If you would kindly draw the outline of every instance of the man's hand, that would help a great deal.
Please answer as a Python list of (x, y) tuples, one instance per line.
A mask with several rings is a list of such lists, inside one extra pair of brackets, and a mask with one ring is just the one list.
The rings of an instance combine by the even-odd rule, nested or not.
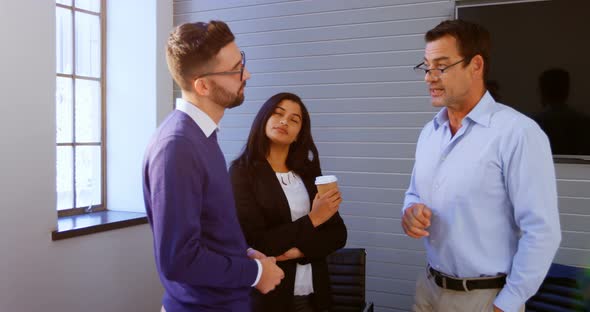
[(277, 261), (284, 261), (288, 260), (301, 258), (305, 256), (304, 255), (298, 248), (294, 247), (288, 250), (284, 253), (276, 258)]
[(505, 312), (499, 308), (498, 307), (494, 305), (493, 307), (493, 311), (496, 312)]
[(431, 220), (432, 212), (428, 207), (423, 204), (414, 204), (405, 210), (402, 219), (402, 226), (404, 230), (407, 235), (413, 238), (420, 238), (430, 235), (425, 229), (431, 225), (430, 220)]
[(255, 287), (263, 294), (266, 294), (274, 289), (281, 281), (284, 277), (284, 272), (276, 264), (276, 259), (273, 257), (267, 257), (259, 260), (262, 265), (262, 274), (258, 283)]
[(256, 259), (260, 260), (266, 258), (267, 256), (261, 252), (257, 250), (252, 248), (248, 248), (247, 250), (247, 254), (250, 259)]

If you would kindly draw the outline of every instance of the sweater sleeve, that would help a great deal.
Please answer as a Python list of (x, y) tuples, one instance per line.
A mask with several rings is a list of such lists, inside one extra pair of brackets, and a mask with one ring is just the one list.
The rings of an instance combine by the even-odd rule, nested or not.
[(156, 260), (163, 276), (169, 280), (199, 286), (231, 288), (251, 286), (257, 277), (258, 267), (255, 261), (245, 257), (233, 256), (219, 253), (212, 250), (202, 243), (202, 237), (208, 233), (202, 233), (201, 217), (203, 213), (204, 187), (206, 180), (203, 161), (194, 150), (194, 146), (185, 139), (177, 137), (160, 143), (162, 147), (158, 148), (150, 160), (148, 172), (151, 195), (151, 202)]

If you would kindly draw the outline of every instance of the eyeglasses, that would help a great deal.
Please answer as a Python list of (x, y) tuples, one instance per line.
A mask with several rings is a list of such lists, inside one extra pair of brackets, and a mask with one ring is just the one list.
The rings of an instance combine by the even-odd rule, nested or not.
[(229, 75), (240, 74), (240, 81), (244, 80), (243, 79), (243, 75), (246, 63), (246, 58), (245, 53), (244, 51), (240, 51), (242, 57), (241, 62), (241, 66), (240, 70), (229, 71), (215, 72), (206, 73), (199, 76), (194, 79), (197, 79), (208, 76), (217, 75)]
[(437, 78), (439, 77), (443, 74), (450, 68), (460, 63), (465, 61), (466, 59), (464, 58), (450, 65), (446, 66), (442, 68), (433, 68), (431, 69), (425, 66), (427, 65), (423, 62), (415, 66), (414, 69), (417, 73), (427, 75), (425, 74), (430, 74), (432, 78), (433, 77)]

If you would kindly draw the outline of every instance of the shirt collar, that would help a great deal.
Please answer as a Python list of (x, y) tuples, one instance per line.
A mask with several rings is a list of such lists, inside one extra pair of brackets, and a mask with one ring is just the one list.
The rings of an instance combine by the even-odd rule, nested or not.
[(176, 103), (176, 109), (185, 113), (191, 117), (203, 132), (208, 139), (213, 132), (219, 129), (218, 125), (211, 119), (211, 117), (201, 110), (195, 105), (181, 98), (177, 98)]
[(487, 90), (484, 95), (476, 105), (466, 117), (479, 124), (486, 127), (489, 127), (493, 113), (497, 111), (499, 107), (496, 102)]
[[(479, 101), (469, 113), (464, 117), (486, 127), (489, 127), (491, 120), (492, 114), (497, 111), (498, 107), (497, 102), (493, 98), (487, 90)], [(435, 130), (442, 125), (448, 122), (448, 116), (446, 106), (434, 116), (433, 122)]]
[(447, 108), (445, 107), (443, 107), (435, 116), (433, 119), (434, 129), (437, 130), (442, 125), (443, 125), (448, 122), (449, 118), (448, 120)]

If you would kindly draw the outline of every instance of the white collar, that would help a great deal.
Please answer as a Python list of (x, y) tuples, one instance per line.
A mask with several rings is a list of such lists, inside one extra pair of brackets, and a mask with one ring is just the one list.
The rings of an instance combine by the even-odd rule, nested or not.
[(176, 98), (176, 109), (185, 113), (190, 116), (201, 129), (208, 139), (213, 132), (219, 129), (218, 125), (211, 119), (211, 117), (201, 110), (195, 105), (181, 98)]

